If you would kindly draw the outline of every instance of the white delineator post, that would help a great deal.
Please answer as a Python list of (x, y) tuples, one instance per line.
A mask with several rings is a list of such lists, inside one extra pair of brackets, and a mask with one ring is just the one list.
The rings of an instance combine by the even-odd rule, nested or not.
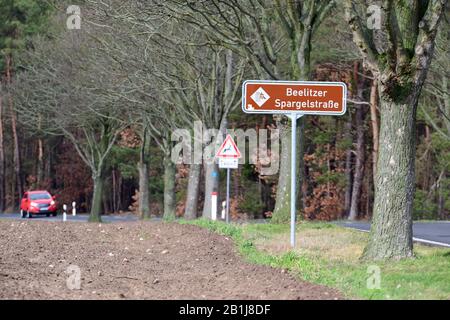
[(218, 192), (212, 192), (211, 195), (211, 206), (212, 204), (211, 213), (211, 219), (214, 221), (218, 220), (217, 219), (217, 206)]
[(76, 216), (76, 202), (74, 202), (76, 201), (72, 202), (72, 215), (75, 216)]
[(291, 121), (291, 125), (292, 129), (291, 130), (291, 189), (290, 202), (291, 224), (291, 230), (290, 239), (291, 247), (295, 249), (296, 237), (295, 231), (296, 227), (296, 151), (297, 119), (303, 116), (300, 114), (293, 113), (290, 115)]
[(223, 201), (222, 203), (221, 218), (223, 220), (225, 220), (226, 214), (226, 201)]
[(63, 221), (66, 221), (67, 219), (67, 206), (65, 203), (63, 206)]

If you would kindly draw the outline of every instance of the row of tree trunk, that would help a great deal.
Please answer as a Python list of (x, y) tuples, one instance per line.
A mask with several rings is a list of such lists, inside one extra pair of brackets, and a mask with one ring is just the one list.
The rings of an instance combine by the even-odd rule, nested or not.
[(21, 167), (20, 149), (17, 122), (17, 116), (14, 108), (13, 97), (8, 91), (9, 87), (12, 82), (13, 65), (12, 64), (12, 55), (8, 53), (4, 55), (5, 67), (4, 77), (0, 81), (0, 211), (5, 210), (6, 187), (5, 148), (5, 135), (4, 117), (6, 113), (4, 111), (4, 101), (6, 101), (8, 108), (10, 118), (13, 147), (13, 163), (14, 173), (11, 180), (10, 203), (13, 210), (18, 207), (16, 199), (21, 197), (23, 193), (23, 177)]

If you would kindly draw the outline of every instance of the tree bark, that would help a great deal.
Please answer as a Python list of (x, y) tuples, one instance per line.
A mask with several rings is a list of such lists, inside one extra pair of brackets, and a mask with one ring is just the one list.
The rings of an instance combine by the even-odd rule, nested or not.
[(348, 140), (349, 144), (346, 151), (345, 168), (346, 184), (345, 201), (344, 199), (345, 214), (348, 216), (350, 212), (351, 203), (352, 195), (352, 147), (351, 147), (353, 139), (351, 132), (352, 132), (352, 116), (349, 111), (348, 116), (348, 119), (345, 125), (345, 139)]
[(3, 121), (3, 96), (2, 85), (0, 81), (0, 212), (3, 212), (5, 208), (5, 198), (6, 194), (5, 189), (5, 168), (4, 139), (3, 132), (4, 134)]
[(297, 181), (297, 196), (296, 194), (297, 201), (297, 205), (298, 211), (304, 212), (306, 207), (306, 200), (309, 195), (309, 190), (306, 185), (308, 177), (306, 173), (306, 170), (304, 158), (306, 147), (306, 138), (305, 134), (306, 124), (306, 119), (303, 117), (297, 120), (297, 153), (296, 157), (297, 175), (296, 179)]
[(111, 185), (109, 179), (109, 177), (104, 177), (103, 183), (102, 198), (102, 213), (105, 214), (111, 213), (111, 201), (110, 203), (111, 197)]
[[(272, 221), (279, 223), (289, 222), (290, 218), (290, 212), (291, 186), (290, 188), (291, 180), (291, 122), (284, 119), (277, 125), (280, 130), (281, 144), (280, 165), (278, 182), (275, 207), (272, 216)], [(304, 155), (305, 145), (305, 137), (304, 133), (305, 127), (305, 118), (301, 118), (297, 120), (297, 153), (295, 156), (296, 164), (298, 173), (296, 178), (297, 182), (297, 191), (296, 195), (297, 203), (296, 208), (304, 208), (304, 203), (307, 192), (305, 189), (303, 193), (302, 185), (305, 175)]]
[(119, 171), (116, 170), (115, 174), (116, 176), (116, 201), (115, 205), (116, 211), (120, 211), (123, 209), (122, 206), (122, 199), (125, 198), (126, 198), (126, 201), (128, 201), (128, 195), (127, 193), (124, 198), (124, 195), (124, 194), (122, 186), (122, 177)]
[(43, 144), (43, 140), (42, 138), (38, 138), (38, 150), (37, 169), (37, 180), (36, 182), (37, 188), (43, 188), (44, 172), (44, 155)]
[(240, 183), (241, 171), (241, 167), (236, 168), (238, 169), (233, 170), (233, 177), (232, 175), (233, 181), (233, 191), (235, 198), (239, 198), (238, 197), (240, 194)]
[[(49, 147), (47, 150), (47, 156), (43, 159), (45, 159), (44, 172), (44, 180), (47, 181), (48, 181), (48, 184), (46, 186), (46, 187), (50, 187), (53, 183), (53, 177), (52, 173), (53, 161), (54, 148)], [(51, 143), (53, 143), (52, 140), (50, 140), (48, 145), (50, 146)]]
[(176, 198), (175, 189), (176, 169), (175, 165), (172, 161), (170, 155), (170, 151), (166, 153), (164, 159), (164, 208), (163, 219), (175, 219), (175, 212)]
[(348, 218), (350, 220), (354, 220), (358, 218), (360, 204), (362, 183), (363, 183), (364, 172), (365, 152), (364, 125), (364, 112), (363, 105), (356, 105), (356, 131), (357, 136), (356, 147), (356, 159), (353, 182), (353, 185), (350, 210)]
[(376, 260), (385, 259), (398, 259), (413, 256), (412, 229), (412, 214), (415, 185), (415, 127), (417, 103), (409, 104), (397, 104), (393, 102), (384, 100), (380, 96), (381, 111), (380, 146), (375, 187), (374, 211), (369, 242), (363, 253), (364, 258)]
[[(348, 219), (351, 220), (356, 220), (358, 216), (360, 208), (360, 199), (363, 180), (365, 156), (364, 125), (365, 113), (364, 106), (360, 104), (355, 104), (356, 112), (355, 122), (356, 128), (356, 149), (354, 177), (353, 179), (351, 203)], [(359, 75), (359, 62), (354, 62), (354, 73), (353, 77), (356, 89), (354, 93), (358, 101), (362, 101), (363, 99), (364, 78)]]
[(187, 219), (193, 219), (197, 218), (198, 210), (198, 203), (200, 183), (201, 164), (191, 164), (190, 167), (188, 185), (185, 214), (184, 217)]
[[(276, 197), (276, 204), (272, 216), (273, 222), (286, 222), (290, 220), (290, 180), (291, 174), (290, 159), (291, 139), (290, 134), (289, 123), (286, 123), (281, 130), (284, 134), (282, 132), (282, 140), (280, 162), (280, 167), (277, 192)], [(305, 30), (301, 33), (295, 33), (291, 39), (290, 69), (292, 78), (298, 80), (309, 80), (311, 76), (310, 52), (311, 50), (311, 30)], [(302, 184), (304, 180), (306, 171), (304, 161), (304, 154), (306, 138), (304, 134), (306, 122), (304, 117), (297, 120), (297, 156), (295, 154), (297, 170), (297, 193), (296, 198), (298, 199), (296, 207), (304, 209), (304, 204), (307, 191), (303, 192)]]
[(119, 210), (117, 204), (117, 182), (116, 173), (116, 169), (113, 167), (111, 171), (112, 183), (112, 206), (113, 212), (117, 212)]
[(93, 183), (94, 185), (92, 201), (91, 205), (91, 209), (89, 218), (89, 222), (101, 222), (102, 201), (103, 197), (102, 197), (104, 185), (104, 179), (102, 175), (103, 174), (93, 174)]
[(203, 211), (202, 216), (204, 218), (211, 219), (211, 208), (212, 210), (211, 194), (214, 192), (218, 192), (219, 184), (219, 171), (218, 166), (215, 162), (211, 164), (204, 164), (205, 170), (205, 195)]
[(291, 154), (290, 150), (291, 140), (291, 134), (288, 123), (284, 123), (278, 125), (280, 132), (282, 151), (280, 155), (280, 169), (276, 197), (276, 201), (274, 210), (272, 216), (272, 221), (276, 223), (283, 223), (289, 221), (290, 217), (290, 187), (291, 173), (290, 168)]
[(147, 163), (140, 161), (138, 162), (139, 182), (139, 215), (141, 219), (145, 220), (150, 218), (149, 193), (149, 175)]
[[(21, 172), (21, 162), (20, 155), (19, 140), (17, 130), (17, 119), (12, 97), (11, 93), (9, 93), (8, 98), (11, 120), (12, 133), (13, 137), (14, 154), (14, 170), (18, 196), (20, 198), (23, 193), (23, 186)], [(5, 58), (6, 62), (6, 80), (9, 85), (12, 81), (12, 56), (8, 53)], [(12, 205), (14, 209), (16, 206), (15, 199), (14, 191), (12, 197)]]
[(377, 111), (377, 82), (375, 78), (372, 82), (370, 97), (370, 105), (371, 123), (372, 127), (373, 145), (372, 160), (373, 178), (375, 182), (377, 168), (378, 151), (379, 145), (379, 123)]
[[(212, 151), (214, 154), (209, 155), (205, 154), (204, 161), (205, 174), (204, 175), (205, 184), (204, 203), (202, 217), (210, 220), (212, 216), (211, 211), (212, 208), (211, 195), (214, 191), (215, 192), (219, 193), (219, 178), (220, 178), (218, 165), (215, 160), (208, 159), (212, 156), (213, 158), (216, 150), (220, 147), (221, 141), (218, 137), (226, 133), (226, 129), (228, 124), (226, 117), (227, 116), (223, 116), (221, 121), (218, 127), (218, 131), (216, 136), (209, 136), (206, 140), (210, 142), (204, 150), (213, 146), (214, 147)], [(218, 213), (218, 205), (216, 209)], [(218, 199), (220, 199), (219, 194), (218, 195)], [(220, 203), (217, 201), (217, 205)]]
[(149, 186), (149, 174), (147, 160), (147, 128), (144, 124), (144, 128), (142, 138), (142, 142), (140, 150), (140, 158), (138, 163), (139, 181), (139, 208), (138, 208), (141, 219), (145, 220), (150, 218), (150, 204), (149, 193), (150, 195)]

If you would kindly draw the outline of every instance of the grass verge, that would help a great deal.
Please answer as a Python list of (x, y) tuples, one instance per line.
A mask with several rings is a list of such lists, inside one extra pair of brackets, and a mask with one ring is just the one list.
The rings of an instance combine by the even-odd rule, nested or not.
[[(233, 239), (240, 254), (250, 262), (288, 270), (302, 280), (337, 288), (349, 298), (366, 299), (450, 299), (450, 250), (419, 245), (415, 245), (416, 258), (399, 261), (377, 262), (373, 263), (362, 261), (359, 258), (367, 240), (367, 234), (328, 223), (318, 222), (300, 222), (297, 227), (297, 246), (293, 251), (289, 245), (289, 226), (278, 224), (247, 224), (237, 225), (200, 219), (192, 221), (180, 221), (180, 223), (191, 224), (205, 228)], [(378, 269), (380, 273), (380, 284), (379, 289), (369, 289), (367, 284), (377, 285), (374, 276)]]

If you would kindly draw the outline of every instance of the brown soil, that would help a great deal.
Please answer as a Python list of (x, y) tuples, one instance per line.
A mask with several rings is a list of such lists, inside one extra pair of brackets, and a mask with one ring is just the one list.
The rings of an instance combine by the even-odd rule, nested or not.
[[(32, 221), (0, 221), (0, 299), (333, 299), (342, 298), (341, 294), (330, 288), (299, 281), (289, 274), (278, 269), (250, 264), (237, 254), (231, 239), (194, 226), (182, 225), (176, 223), (136, 222), (112, 224), (97, 224)], [(66, 283), (70, 275), (67, 271), (68, 265), (77, 265), (81, 271), (81, 290), (69, 290)]]

